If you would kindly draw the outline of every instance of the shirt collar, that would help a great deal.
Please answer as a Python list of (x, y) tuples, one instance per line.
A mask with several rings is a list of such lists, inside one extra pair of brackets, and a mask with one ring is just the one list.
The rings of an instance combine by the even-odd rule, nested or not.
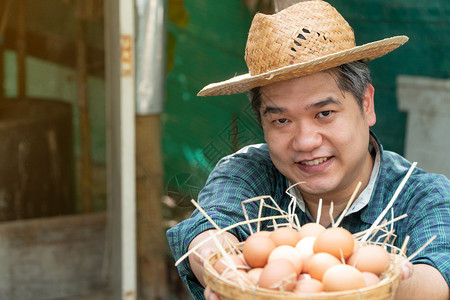
[[(345, 215), (346, 216), (359, 211), (363, 209), (369, 202), (374, 189), (380, 168), (381, 156), (381, 149), (380, 145), (378, 141), (371, 131), (369, 143), (369, 150), (372, 154), (375, 154), (374, 164), (369, 181), (366, 187), (354, 201)], [(313, 219), (310, 213), (307, 209), (303, 198), (301, 194), (297, 189), (294, 189), (290, 192), (293, 193), (297, 201), (297, 205), (303, 212), (307, 214), (309, 218)], [(288, 181), (288, 186), (292, 186), (292, 183)]]

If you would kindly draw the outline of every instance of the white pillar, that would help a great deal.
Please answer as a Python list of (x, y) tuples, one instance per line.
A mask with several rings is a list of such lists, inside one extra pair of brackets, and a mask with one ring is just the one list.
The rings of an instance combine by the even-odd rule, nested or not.
[(111, 285), (114, 291), (115, 299), (133, 300), (137, 298), (136, 291), (136, 213), (135, 148), (135, 100), (134, 39), (134, 1), (126, 0), (105, 1), (105, 28), (107, 116), (108, 121), (107, 138), (108, 200), (108, 229), (107, 233), (110, 240), (111, 258)]

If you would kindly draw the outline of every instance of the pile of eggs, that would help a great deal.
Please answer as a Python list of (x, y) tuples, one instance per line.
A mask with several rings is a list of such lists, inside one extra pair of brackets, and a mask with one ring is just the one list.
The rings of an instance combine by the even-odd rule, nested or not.
[[(213, 268), (222, 276), (231, 280), (237, 277), (232, 273), (238, 271), (255, 286), (266, 289), (295, 292), (299, 294), (304, 293), (337, 292), (363, 288), (377, 284), (380, 280), (380, 276), (388, 270), (391, 262), (391, 256), (382, 246), (371, 244), (361, 245), (355, 241), (351, 233), (344, 228), (336, 227), (325, 229), (321, 224), (309, 223), (301, 227), (298, 231), (290, 227), (280, 227), (273, 231), (261, 231), (250, 235), (243, 244), (242, 253), (229, 255), (218, 259)], [(234, 271), (230, 270), (230, 261), (235, 265)]]

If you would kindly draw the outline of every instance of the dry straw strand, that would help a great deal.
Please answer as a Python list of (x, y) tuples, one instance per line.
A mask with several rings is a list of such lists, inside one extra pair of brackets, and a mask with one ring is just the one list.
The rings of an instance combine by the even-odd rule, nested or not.
[(329, 212), (329, 216), (331, 221), (332, 227), (336, 227), (334, 225), (334, 219), (333, 215), (334, 205), (333, 201), (331, 201)]
[(203, 215), (217, 230), (220, 230), (220, 228), (209, 216), (195, 200), (191, 199), (191, 202)]
[(404, 242), (403, 243), (400, 251), (401, 255), (405, 255), (406, 253), (406, 248), (409, 241), (410, 237), (408, 234), (405, 238)]
[(321, 213), (322, 209), (322, 203), (323, 201), (321, 197), (319, 200), (317, 215), (316, 220), (316, 224), (320, 224)]
[[(375, 228), (375, 229), (379, 230), (378, 229), (391, 224), (399, 220), (407, 217), (407, 214), (404, 214), (402, 215), (391, 220), (392, 221), (387, 221), (387, 222), (380, 225)], [(353, 234), (353, 236), (355, 239), (359, 239), (360, 238), (370, 230), (372, 229), (370, 227), (369, 229)]]
[(410, 261), (416, 256), (430, 244), (437, 236), (435, 235), (427, 241), (423, 246), (418, 249), (418, 250), (408, 257), (407, 258), (408, 261)]
[(339, 218), (333, 227), (338, 227), (339, 225), (342, 221), (345, 216), (345, 215), (356, 197), (357, 193), (359, 190), (363, 182), (359, 181), (354, 191), (345, 208), (341, 214)]
[(369, 230), (366, 234), (362, 239), (363, 244), (369, 237), (372, 231), (380, 222), (392, 206), (401, 191), (412, 173), (418, 162), (414, 162), (411, 166), (406, 175), (395, 192), (392, 198), (385, 209), (383, 211), (378, 217), (369, 229)]

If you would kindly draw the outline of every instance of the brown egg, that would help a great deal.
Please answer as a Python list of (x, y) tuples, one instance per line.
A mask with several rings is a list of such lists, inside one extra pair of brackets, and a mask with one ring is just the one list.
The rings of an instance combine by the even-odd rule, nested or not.
[(258, 284), (259, 287), (274, 290), (292, 291), (295, 286), (296, 273), (295, 268), (291, 261), (287, 259), (278, 259), (267, 264), (264, 268), (260, 276)]
[(341, 264), (330, 267), (325, 273), (322, 280), (324, 291), (327, 292), (343, 291), (364, 288), (365, 286), (365, 282), (363, 276), (360, 271), (353, 267), (348, 265)]
[(240, 255), (236, 255), (230, 254), (231, 255), (224, 256), (217, 260), (213, 267), (221, 276), (225, 272), (223, 271), (229, 270), (234, 266), (239, 269), (244, 269), (246, 268), (246, 264), (245, 262)]
[(246, 271), (242, 269), (240, 269), (234, 270), (228, 269), (224, 271), (221, 276), (222, 278), (230, 281), (235, 283), (244, 282), (245, 282), (245, 278), (248, 278), (248, 275)]
[(371, 272), (379, 276), (384, 272), (388, 270), (390, 263), (390, 254), (382, 247), (378, 245), (365, 245), (360, 248), (353, 253), (348, 260), (348, 264), (354, 266), (362, 272)]
[(306, 265), (307, 261), (314, 254), (313, 249), (313, 245), (315, 241), (316, 237), (306, 237), (302, 239), (296, 244), (295, 248), (299, 251), (302, 258), (303, 265)]
[(301, 240), (302, 239), (306, 237), (316, 237), (321, 233), (327, 229), (322, 225), (317, 223), (306, 223), (299, 229), (298, 234)]
[(311, 279), (311, 276), (307, 273), (302, 273), (297, 277), (297, 281), (308, 279)]
[(322, 252), (313, 255), (308, 261), (305, 266), (304, 272), (306, 272), (313, 278), (321, 281), (324, 274), (331, 266), (342, 264), (336, 257), (328, 253)]
[(319, 293), (323, 291), (323, 285), (321, 281), (314, 279), (303, 279), (305, 280), (300, 280), (296, 285), (294, 289), (294, 293)]
[(294, 229), (290, 227), (282, 227), (273, 231), (270, 237), (274, 242), (277, 246), (285, 245), (289, 245), (294, 247), (299, 240), (298, 232)]
[(258, 231), (256, 232), (255, 232), (248, 237), (246, 241), (247, 241), (252, 238), (255, 237), (262, 236), (269, 237), (272, 232), (270, 231)]
[(367, 287), (372, 286), (378, 284), (381, 280), (376, 274), (369, 272), (361, 272), (361, 275), (362, 273), (366, 285), (365, 286)]
[(343, 256), (343, 259), (347, 259), (351, 255), (353, 251), (355, 242), (351, 233), (347, 230), (338, 226), (333, 228), (328, 228), (317, 237), (313, 246), (314, 253), (325, 252), (331, 254), (340, 260)]
[(245, 260), (250, 267), (255, 268), (260, 267), (264, 267), (266, 264), (269, 256), (272, 251), (276, 246), (272, 239), (268, 237), (262, 236), (256, 236), (254, 237), (248, 238), (244, 244), (243, 249), (243, 253)]
[(271, 252), (271, 253), (268, 259), (268, 263), (275, 260), (285, 258), (290, 260), (294, 265), (296, 270), (296, 274), (300, 274), (302, 270), (302, 266), (303, 266), (301, 253), (295, 248), (291, 246), (286, 245), (282, 245), (277, 247)]
[(253, 268), (248, 271), (247, 274), (253, 284), (256, 285), (258, 282), (261, 274), (263, 270), (263, 268)]

